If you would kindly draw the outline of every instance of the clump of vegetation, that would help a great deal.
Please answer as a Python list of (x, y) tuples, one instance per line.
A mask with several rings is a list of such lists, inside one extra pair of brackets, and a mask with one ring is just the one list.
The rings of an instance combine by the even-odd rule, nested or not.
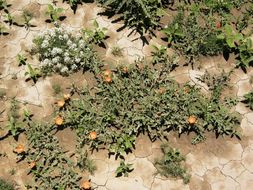
[(182, 164), (185, 160), (185, 158), (180, 152), (178, 149), (172, 148), (165, 144), (161, 145), (163, 156), (161, 159), (157, 159), (154, 164), (157, 170), (157, 173), (163, 176), (168, 177), (173, 177), (178, 178), (178, 177), (182, 178), (185, 184), (189, 183), (190, 179), (190, 175), (187, 171), (187, 170)]
[[(214, 100), (213, 96), (208, 97), (201, 93), (197, 87), (186, 84), (181, 85), (171, 79), (167, 74), (171, 69), (170, 64), (163, 64), (159, 67), (155, 67), (142, 61), (134, 63), (127, 69), (121, 66), (114, 69), (101, 71), (97, 78), (97, 85), (92, 89), (83, 89), (73, 88), (72, 92), (80, 96), (79, 99), (73, 100), (65, 104), (64, 109), (56, 110), (64, 121), (64, 127), (70, 127), (76, 130), (79, 141), (81, 145), (89, 146), (93, 149), (107, 148), (111, 154), (121, 156), (132, 151), (135, 147), (135, 139), (141, 133), (147, 134), (151, 140), (164, 137), (171, 131), (175, 131), (180, 135), (186, 133), (193, 132), (197, 135), (192, 139), (192, 143), (195, 144), (205, 139), (205, 132), (210, 131), (216, 134), (216, 136), (224, 135), (239, 136), (237, 129), (240, 123), (240, 119), (236, 113), (233, 113), (222, 99)], [(96, 135), (91, 138), (91, 133)]]
[(163, 29), (163, 33), (168, 37), (168, 43), (180, 53), (184, 55), (188, 60), (192, 61), (200, 55), (217, 55), (223, 52), (224, 48), (226, 48), (224, 44), (221, 40), (216, 37), (221, 32), (215, 28), (214, 24), (210, 23), (210, 18), (203, 17), (202, 24), (201, 24), (199, 19), (200, 13), (191, 12), (188, 16), (184, 11), (180, 10), (172, 22), (168, 26)]
[(116, 177), (121, 177), (123, 175), (124, 177), (128, 177), (128, 174), (134, 170), (135, 169), (131, 168), (132, 164), (127, 164), (123, 161), (121, 161), (120, 164), (120, 166), (116, 169), (115, 174), (116, 172)]
[(125, 23), (125, 25), (130, 27), (131, 28), (132, 28), (142, 35), (143, 35), (147, 32), (151, 32), (154, 29), (159, 26), (159, 20), (163, 13), (162, 9), (163, 10), (171, 1), (167, 0), (152, 0), (154, 1), (146, 0), (126, 0), (122, 1), (118, 0), (95, 0), (99, 3), (104, 7), (106, 8), (108, 12), (111, 12), (115, 14), (119, 14), (122, 15), (121, 19), (123, 19)]
[(230, 72), (226, 73), (223, 71), (219, 74), (210, 74), (207, 70), (203, 76), (199, 78), (200, 81), (206, 83), (209, 88), (209, 89), (212, 93), (212, 100), (215, 101), (220, 101), (222, 90), (229, 86), (230, 75), (231, 75), (233, 71), (231, 70)]
[(14, 190), (14, 185), (0, 178), (0, 189), (3, 190)]
[(247, 104), (248, 107), (252, 110), (253, 110), (253, 91), (250, 92), (244, 95), (244, 101), (243, 102)]
[(47, 75), (53, 72), (58, 73), (62, 75), (67, 75), (76, 71), (90, 69), (94, 71), (100, 66), (101, 62), (96, 55), (89, 43), (84, 40), (81, 36), (82, 35), (76, 36), (70, 32), (67, 28), (58, 27), (56, 28), (47, 30), (38, 35), (33, 41), (35, 46), (33, 51), (38, 54), (40, 62), (41, 71), (43, 75)]

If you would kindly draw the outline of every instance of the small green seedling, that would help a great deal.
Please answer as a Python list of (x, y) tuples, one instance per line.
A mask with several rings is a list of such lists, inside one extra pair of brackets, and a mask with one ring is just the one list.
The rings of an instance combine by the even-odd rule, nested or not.
[(14, 22), (14, 16), (12, 16), (9, 12), (5, 14), (4, 17), (5, 18), (4, 22), (9, 23), (7, 24), (12, 25)]
[(130, 167), (134, 164), (126, 164), (124, 163), (126, 162), (122, 161), (121, 160), (120, 165), (116, 170), (116, 177), (122, 177), (120, 176), (124, 175), (124, 177), (128, 177), (128, 174), (134, 170), (134, 169)]
[(39, 69), (37, 68), (32, 68), (32, 67), (28, 62), (27, 64), (28, 70), (29, 71), (25, 72), (25, 76), (29, 75), (28, 76), (27, 80), (31, 80), (30, 79), (34, 81), (32, 82), (36, 83), (39, 77), (41, 77), (41, 73)]
[(63, 14), (64, 9), (62, 8), (54, 7), (53, 5), (49, 4), (48, 3), (48, 8), (46, 12), (46, 14), (50, 16), (50, 20), (53, 22), (57, 22), (59, 19), (62, 12)]
[(25, 65), (26, 65), (26, 62), (27, 58), (25, 57), (23, 56), (25, 55), (19, 54), (17, 56), (18, 66)]
[(22, 17), (24, 21), (25, 28), (27, 29), (33, 25), (30, 24), (30, 20), (31, 21), (33, 17), (33, 13), (29, 12), (28, 10), (24, 10), (22, 14)]
[(94, 30), (88, 29), (84, 29), (82, 30), (84, 39), (88, 42), (91, 43), (97, 44), (101, 44), (106, 37), (105, 32), (108, 29), (106, 28), (100, 28), (98, 22), (95, 20), (94, 19), (93, 25), (95, 29)]

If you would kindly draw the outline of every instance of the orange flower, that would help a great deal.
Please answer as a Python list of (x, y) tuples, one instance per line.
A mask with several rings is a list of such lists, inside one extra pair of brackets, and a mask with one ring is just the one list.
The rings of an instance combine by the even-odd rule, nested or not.
[(21, 144), (17, 146), (14, 151), (15, 152), (19, 154), (25, 152), (24, 147), (25, 146)]
[(65, 100), (69, 100), (71, 96), (70, 94), (64, 94), (63, 96)]
[(107, 77), (105, 77), (104, 80), (105, 82), (110, 83), (112, 82), (112, 78), (109, 76)]
[(188, 123), (191, 125), (193, 125), (197, 122), (197, 118), (194, 116), (190, 116), (188, 119)]
[(58, 107), (63, 107), (65, 105), (65, 101), (63, 100), (59, 100), (57, 103)]
[(90, 132), (89, 136), (91, 137), (89, 138), (93, 140), (97, 138), (97, 134), (94, 130), (93, 132)]
[(81, 188), (85, 190), (87, 190), (91, 189), (91, 185), (90, 181), (85, 181), (81, 184)]
[(55, 124), (59, 126), (63, 124), (63, 118), (61, 116), (57, 116), (55, 119)]
[(158, 93), (161, 94), (165, 93), (166, 91), (165, 87), (162, 87), (158, 89)]
[(36, 163), (37, 162), (33, 161), (29, 163), (29, 168), (31, 169), (35, 167), (36, 165)]
[(108, 77), (111, 76), (112, 73), (111, 70), (108, 69), (103, 72), (104, 76), (104, 77)]

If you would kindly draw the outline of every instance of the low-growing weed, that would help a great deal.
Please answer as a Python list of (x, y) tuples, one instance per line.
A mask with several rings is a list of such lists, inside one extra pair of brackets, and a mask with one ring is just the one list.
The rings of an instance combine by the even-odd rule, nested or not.
[(115, 174), (116, 172), (116, 177), (122, 177), (120, 176), (128, 177), (128, 174), (134, 170), (135, 169), (131, 168), (132, 164), (127, 164), (123, 161), (121, 161), (120, 164), (120, 166), (116, 169)]

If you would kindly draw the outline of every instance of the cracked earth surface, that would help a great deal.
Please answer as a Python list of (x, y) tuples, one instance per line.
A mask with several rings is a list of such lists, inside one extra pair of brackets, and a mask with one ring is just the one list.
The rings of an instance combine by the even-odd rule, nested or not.
[[(191, 145), (190, 136), (183, 136), (179, 138), (172, 134), (169, 137), (169, 144), (174, 147), (179, 148), (186, 157), (186, 163), (192, 176), (189, 184), (185, 185), (182, 180), (165, 178), (156, 174), (156, 170), (153, 164), (154, 160), (161, 155), (159, 141), (151, 143), (146, 136), (139, 137), (136, 143), (136, 149), (133, 153), (126, 156), (126, 161), (133, 164), (134, 170), (128, 177), (115, 178), (115, 171), (120, 161), (108, 156), (106, 151), (93, 152), (92, 157), (96, 163), (98, 170), (90, 177), (93, 187), (98, 190), (179, 190), (251, 190), (253, 186), (253, 112), (242, 103), (238, 103), (234, 109), (242, 115), (241, 127), (242, 141), (235, 138), (216, 138), (210, 135), (205, 142), (197, 145)], [(1, 49), (0, 58), (0, 88), (7, 90), (6, 99), (0, 101), (0, 111), (8, 108), (9, 104), (8, 98), (13, 97), (26, 105), (35, 115), (39, 119), (49, 116), (52, 112), (52, 106), (57, 98), (53, 94), (52, 84), (56, 83), (61, 84), (63, 89), (73, 82), (83, 85), (90, 82), (88, 74), (82, 75), (77, 73), (69, 77), (53, 76), (38, 81), (35, 85), (24, 80), (25, 69), (17, 66), (16, 57), (18, 53), (24, 53), (31, 48), (33, 36), (53, 25), (45, 22), (46, 17), (44, 13), (50, 0), (10, 0), (11, 6), (9, 11), (15, 15), (20, 15), (22, 9), (30, 9), (36, 14), (32, 22), (36, 26), (27, 30), (23, 27), (13, 26), (9, 28), (10, 32), (9, 36), (0, 36), (0, 45)], [(125, 62), (130, 63), (139, 57), (150, 56), (151, 48), (138, 39), (139, 36), (134, 34), (129, 36), (130, 30), (115, 31), (122, 26), (121, 22), (112, 24), (110, 19), (96, 15), (102, 9), (93, 4), (86, 4), (79, 6), (75, 15), (67, 4), (58, 3), (56, 6), (65, 8), (66, 19), (62, 22), (76, 30), (91, 26), (93, 19), (96, 19), (100, 26), (108, 28), (107, 35), (111, 37), (106, 40), (106, 49), (98, 49), (102, 57), (109, 62)], [(179, 67), (170, 74), (177, 81), (181, 83), (188, 82), (201, 86), (204, 92), (208, 90), (207, 86), (196, 79), (204, 74), (205, 70), (215, 73), (232, 68), (231, 63), (232, 59), (226, 61), (221, 57), (213, 57), (200, 59), (200, 68), (193, 69), (189, 67)], [(7, 158), (0, 157), (0, 177), (15, 179), (21, 190), (30, 178), (27, 174), (27, 164), (15, 163), (15, 156), (12, 150), (16, 143), (11, 137), (0, 141), (0, 151), (7, 153)], [(247, 74), (238, 69), (234, 71), (231, 77), (231, 89), (227, 92), (235, 95), (240, 99), (253, 88), (251, 82), (253, 74), (252, 67)], [(73, 150), (75, 137), (72, 131), (66, 129), (57, 135), (63, 147), (67, 150)], [(117, 58), (111, 55), (111, 48), (117, 45), (123, 49), (123, 57)], [(27, 61), (33, 65), (38, 65), (38, 60), (29, 56)], [(149, 44), (160, 44), (165, 43), (158, 39), (151, 39)], [(7, 120), (6, 112), (0, 118), (0, 126)], [(26, 143), (25, 137), (21, 135), (19, 143)], [(15, 175), (10, 175), (10, 169), (16, 169)]]

